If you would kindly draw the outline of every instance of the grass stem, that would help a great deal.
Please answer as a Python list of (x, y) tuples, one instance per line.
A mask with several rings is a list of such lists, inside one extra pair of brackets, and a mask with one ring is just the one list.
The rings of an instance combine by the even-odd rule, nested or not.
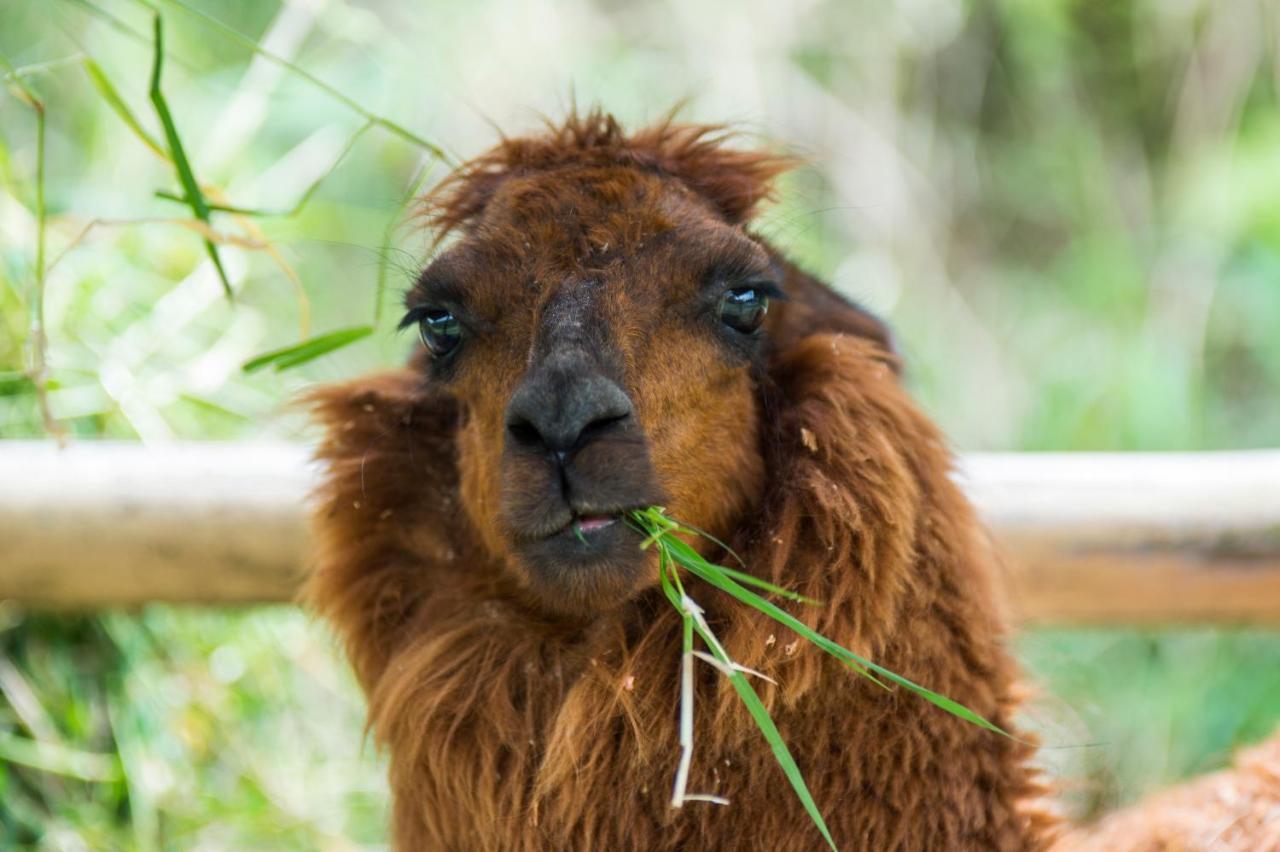
[(34, 388), (41, 419), (46, 432), (56, 438), (60, 444), (65, 443), (65, 431), (53, 414), (48, 395), (49, 378), (47, 332), (45, 314), (47, 226), (46, 181), (46, 105), (26, 83), (23, 78), (6, 57), (0, 56), (0, 63), (6, 71), (12, 90), (17, 98), (33, 109), (36, 121), (36, 169), (34, 193), (34, 203), (36, 223), (36, 245), (32, 294), (29, 301), (28, 360), (27, 375)]
[[(837, 848), (796, 763), (763, 703), (744, 675), (749, 674), (777, 683), (766, 675), (736, 663), (717, 638), (700, 606), (686, 592), (678, 574), (681, 568), (746, 605), (764, 613), (882, 687), (889, 688), (885, 681), (901, 686), (959, 718), (999, 734), (1009, 736), (1005, 731), (960, 703), (917, 684), (849, 650), (812, 629), (770, 601), (747, 588), (751, 585), (793, 600), (811, 601), (752, 575), (710, 562), (679, 536), (700, 536), (729, 548), (707, 534), (670, 518), (660, 506), (632, 512), (627, 521), (645, 536), (640, 547), (657, 547), (661, 589), (681, 616), (683, 628), (681, 667), (680, 743), (681, 753), (673, 789), (672, 805), (678, 807), (696, 798), (685, 793), (693, 745), (693, 658), (705, 660), (728, 678), (768, 743), (801, 802), (831, 849)], [(698, 635), (710, 650), (710, 654), (694, 651), (690, 630)]]

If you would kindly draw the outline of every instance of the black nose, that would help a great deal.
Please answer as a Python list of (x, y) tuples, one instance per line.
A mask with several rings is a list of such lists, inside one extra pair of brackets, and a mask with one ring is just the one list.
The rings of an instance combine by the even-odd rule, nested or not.
[(618, 385), (597, 371), (574, 369), (574, 365), (562, 365), (558, 367), (545, 366), (524, 381), (513, 395), (506, 412), (506, 426), (511, 440), (522, 447), (550, 452), (563, 456), (605, 432), (622, 426), (632, 417), (633, 409), (630, 399)]

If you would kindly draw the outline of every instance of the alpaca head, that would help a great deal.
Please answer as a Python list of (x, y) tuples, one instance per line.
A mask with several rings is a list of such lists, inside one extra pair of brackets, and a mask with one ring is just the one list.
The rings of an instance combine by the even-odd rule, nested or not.
[(728, 149), (715, 129), (664, 123), (628, 136), (608, 117), (592, 113), (532, 138), (507, 140), (450, 177), (430, 199), (430, 218), (445, 245), (407, 294), (405, 324), (420, 327), (424, 346), (414, 362), (428, 384), (457, 399), (463, 412), (457, 440), (462, 502), (486, 549), (506, 564), (535, 600), (551, 611), (584, 616), (615, 605), (656, 580), (656, 564), (625, 520), (627, 510), (657, 504), (687, 523), (721, 535), (758, 499), (767, 478), (761, 444), (766, 428), (761, 392), (770, 355), (816, 326), (840, 328), (884, 340), (883, 329), (869, 316), (823, 292), (817, 305), (787, 284), (799, 274), (745, 227), (786, 162), (775, 155)]

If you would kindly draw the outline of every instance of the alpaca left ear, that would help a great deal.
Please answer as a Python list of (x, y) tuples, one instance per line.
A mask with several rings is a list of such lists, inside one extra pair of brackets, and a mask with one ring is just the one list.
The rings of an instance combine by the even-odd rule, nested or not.
[(886, 360), (896, 372), (900, 367), (891, 331), (885, 323), (873, 314), (837, 293), (820, 280), (802, 270), (766, 244), (767, 249), (778, 271), (779, 283), (788, 298), (772, 305), (765, 327), (775, 351), (786, 352), (802, 339), (814, 334), (846, 334), (870, 341), (883, 351)]

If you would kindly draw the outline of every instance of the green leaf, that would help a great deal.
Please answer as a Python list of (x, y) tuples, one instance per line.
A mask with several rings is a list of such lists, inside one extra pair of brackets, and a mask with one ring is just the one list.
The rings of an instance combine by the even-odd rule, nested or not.
[[(836, 850), (836, 845), (796, 762), (771, 717), (751, 685), (743, 674), (733, 668), (734, 663), (708, 625), (700, 619), (689, 618), (693, 628), (711, 650), (714, 656), (727, 667), (725, 673), (755, 723), (760, 730), (798, 798), (831, 849)], [(666, 585), (664, 589), (674, 605), (683, 613), (687, 611), (672, 585)]]
[(632, 514), (637, 522), (660, 537), (660, 544), (666, 547), (672, 559), (705, 581), (769, 616), (880, 685), (884, 685), (876, 675), (905, 688), (951, 714), (990, 731), (1012, 738), (1009, 733), (961, 703), (920, 685), (847, 649), (812, 629), (776, 605), (746, 588), (732, 575), (738, 573), (709, 562), (688, 544), (670, 533), (673, 529), (685, 529), (652, 507)]
[(819, 605), (820, 601), (810, 598), (767, 581), (745, 572), (736, 570), (722, 565), (714, 565), (714, 567), (727, 576), (741, 582), (760, 588), (784, 598), (809, 605)]
[[(278, 210), (251, 208), (213, 203), (205, 199), (205, 205), (208, 210), (222, 212), (249, 217), (274, 217), (287, 218), (296, 216), (301, 213), (320, 186), (337, 168), (346, 158), (362, 136), (373, 126), (373, 122), (366, 122), (350, 136), (343, 148), (322, 174), (313, 180), (291, 208)], [(162, 199), (190, 205), (190, 199), (185, 196), (162, 190), (155, 192), (155, 196)]]
[(2, 371), (0, 375), (0, 396), (11, 396), (33, 392), (35, 388), (34, 384), (25, 373), (14, 371)]
[(688, 599), (675, 568), (670, 565), (671, 555), (667, 545), (669, 539), (660, 539), (658, 543), (660, 564), (659, 573), (662, 590), (683, 618), (682, 652), (688, 655), (692, 650), (692, 631), (696, 631), (717, 659), (726, 666), (725, 673), (769, 745), (775, 757), (803, 806), (831, 849), (837, 849), (825, 821), (810, 792), (799, 768), (766, 709), (753, 688), (742, 673), (734, 669), (734, 663), (708, 625), (699, 617), (695, 619), (683, 602)]
[(160, 142), (144, 129), (98, 63), (90, 57), (84, 57), (82, 64), (94, 87), (113, 110), (144, 144), (164, 158), (170, 157)]
[(666, 540), (674, 558), (684, 567), (713, 585), (737, 597), (744, 602), (790, 627), (802, 636), (845, 662), (859, 674), (885, 689), (889, 688), (861, 663), (862, 658), (809, 628), (784, 610), (743, 588), (724, 573), (723, 567), (709, 562), (684, 541), (671, 536)]
[[(171, 160), (174, 165), (187, 202), (195, 218), (206, 225), (210, 224), (210, 209), (192, 169), (161, 88), (161, 80), (164, 53), (162, 17), (157, 14), (154, 19), (154, 48), (150, 90), (150, 99), (163, 128)], [(234, 297), (217, 246), (207, 237), (204, 241), (206, 251), (213, 263), (228, 300)]]
[(29, 739), (13, 735), (7, 732), (0, 732), (0, 762), (7, 762), (50, 773), (62, 775), (86, 781), (109, 782), (116, 780), (120, 773), (115, 755), (82, 751), (51, 742)]
[[(681, 531), (702, 536), (716, 543), (737, 559), (741, 565), (743, 561), (726, 545), (718, 539), (694, 527), (673, 522), (654, 507), (643, 510), (634, 510), (626, 521), (646, 537), (640, 548), (645, 549), (654, 542), (673, 531)], [(708, 562), (711, 565), (740, 582), (760, 588), (784, 598), (809, 605), (817, 605), (821, 602), (805, 596), (743, 571)], [(656, 512), (656, 518), (648, 513)]]
[[(282, 217), (291, 215), (290, 211), (251, 208), (207, 202), (207, 206), (210, 211), (222, 212), (249, 217)], [(153, 193), (155, 197), (163, 200), (176, 202), (187, 206), (191, 206), (186, 196), (164, 190), (158, 190)]]
[(322, 356), (359, 340), (372, 334), (375, 329), (371, 326), (359, 326), (334, 331), (293, 345), (265, 353), (254, 358), (244, 364), (242, 370), (247, 373), (251, 373), (273, 364), (277, 371), (282, 371)]
[[(962, 704), (916, 683), (847, 649), (810, 628), (778, 606), (747, 589), (721, 571), (705, 569), (707, 564), (704, 560), (701, 565), (694, 563), (685, 567), (709, 583), (780, 622), (811, 642), (844, 662), (875, 673), (903, 687), (952, 714), (981, 727), (1006, 736), (1010, 734)], [(717, 569), (721, 566), (709, 566)]]

